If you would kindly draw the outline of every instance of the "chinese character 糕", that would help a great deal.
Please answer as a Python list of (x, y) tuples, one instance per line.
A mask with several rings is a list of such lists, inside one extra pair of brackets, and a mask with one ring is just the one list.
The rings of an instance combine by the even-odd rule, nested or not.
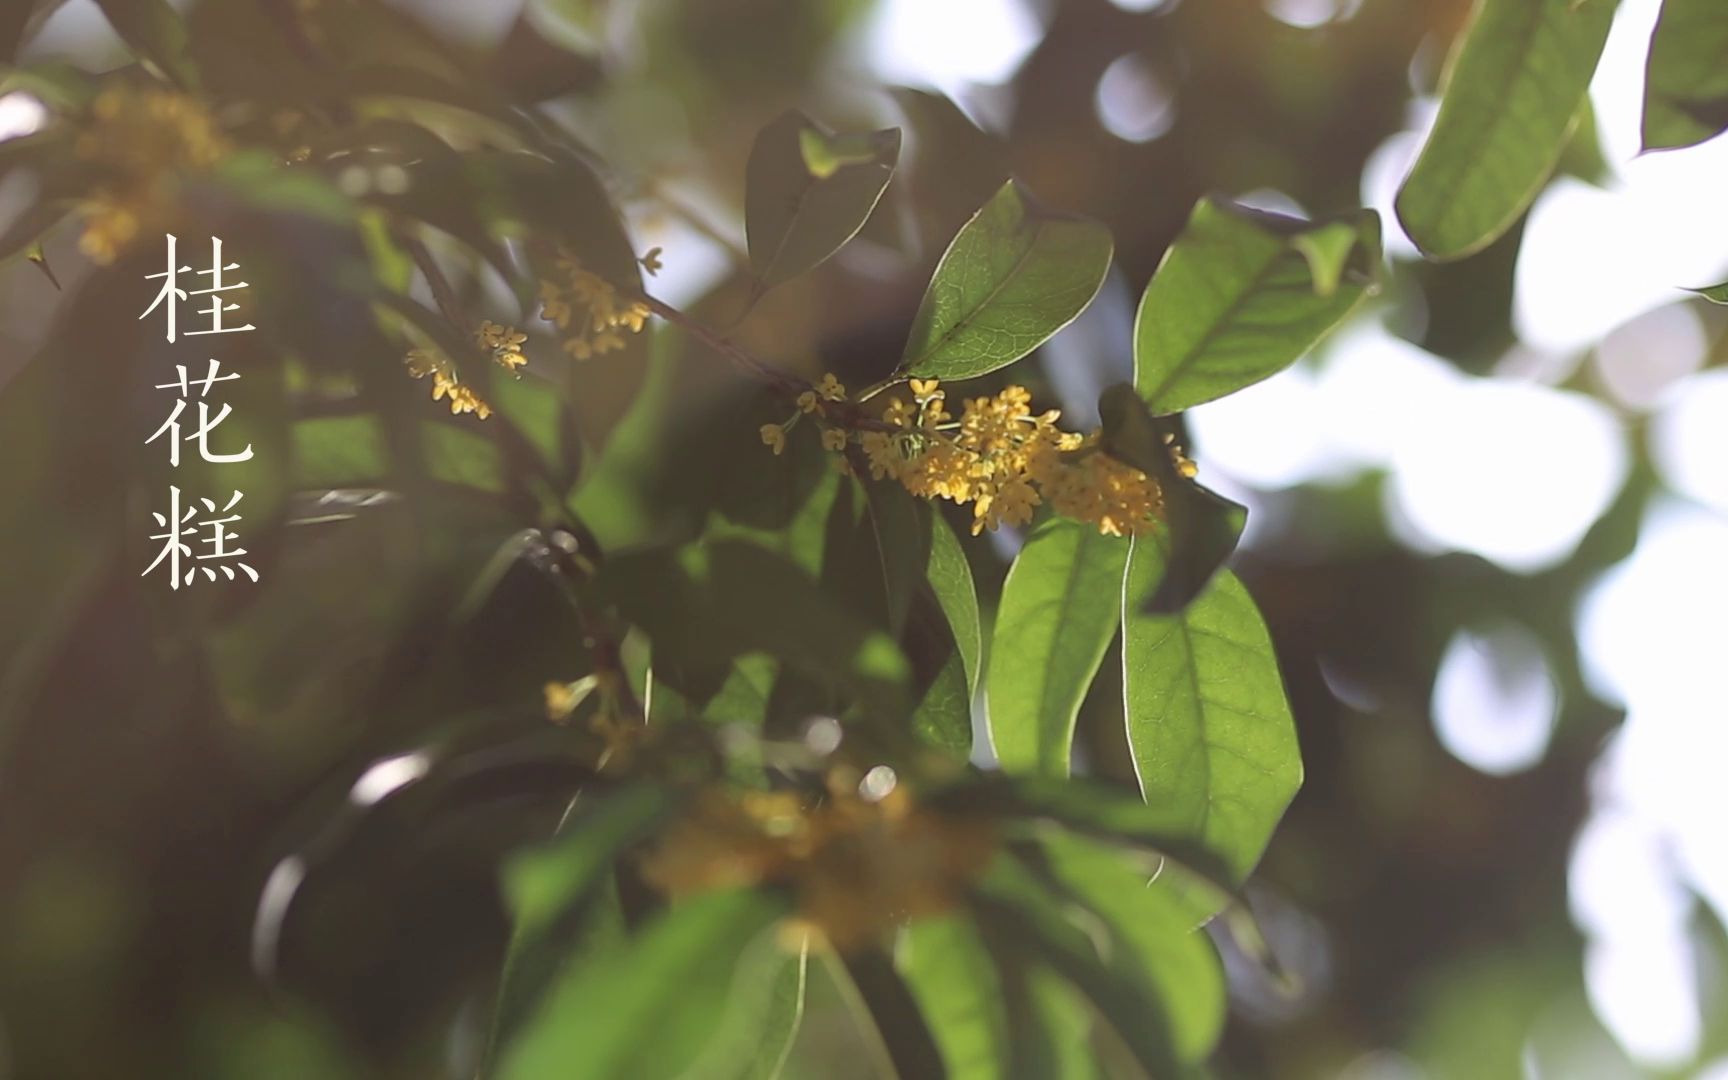
[[(166, 560), (171, 587), (176, 590), (183, 584), (190, 585), (201, 570), (209, 581), (216, 581), (218, 571), (229, 580), (236, 580), (236, 568), (256, 582), (260, 579), (255, 569), (238, 559), (248, 553), (244, 548), (229, 545), (237, 542), (238, 536), (227, 527), (241, 518), (238, 514), (198, 520), (200, 503), (209, 515), (227, 514), (243, 499), (243, 492), (236, 491), (226, 505), (218, 510), (215, 502), (207, 498), (189, 499), (183, 512), (179, 487), (170, 486), (170, 508), (167, 514), (153, 512), (152, 517), (165, 531), (149, 538), (165, 542), (157, 557), (140, 576), (147, 576)], [(210, 548), (206, 553), (197, 554), (184, 537), (198, 537), (202, 530), (206, 533), (197, 542)], [(182, 573), (183, 563), (192, 563)]]

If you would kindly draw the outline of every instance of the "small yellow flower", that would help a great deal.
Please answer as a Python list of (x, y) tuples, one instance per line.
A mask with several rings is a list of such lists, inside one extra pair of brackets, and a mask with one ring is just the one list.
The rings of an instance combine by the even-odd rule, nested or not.
[(786, 444), (786, 436), (784, 428), (776, 424), (763, 424), (760, 429), (760, 436), (763, 443), (771, 448), (776, 456), (780, 455), (784, 452)]
[(939, 381), (935, 379), (924, 380), (918, 379), (911, 379), (909, 385), (914, 398), (922, 401), (944, 394), (939, 388)]
[(829, 401), (843, 401), (846, 397), (846, 392), (844, 387), (837, 379), (833, 373), (826, 373), (819, 384), (815, 388), (818, 395), (823, 399)]
[(823, 447), (827, 450), (834, 451), (841, 451), (845, 449), (848, 441), (847, 431), (837, 428), (827, 428), (822, 433), (821, 438)]
[(820, 401), (815, 390), (805, 390), (796, 398), (796, 405), (803, 412), (809, 414), (815, 414), (821, 411)]

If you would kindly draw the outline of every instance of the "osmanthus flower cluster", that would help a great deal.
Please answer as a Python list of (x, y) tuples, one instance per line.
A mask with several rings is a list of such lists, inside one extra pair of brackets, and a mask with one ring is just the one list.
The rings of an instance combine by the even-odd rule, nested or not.
[[(564, 248), (555, 260), (559, 278), (540, 281), (541, 317), (566, 333), (561, 348), (575, 359), (581, 361), (623, 349), (626, 344), (625, 333), (640, 333), (649, 318), (650, 308), (640, 300), (624, 298), (611, 282), (585, 268), (574, 254)], [(646, 257), (652, 266), (658, 266), (657, 249)]]
[(697, 795), (684, 815), (667, 828), (644, 859), (644, 877), (675, 899), (715, 889), (789, 887), (795, 899), (795, 915), (783, 928), (788, 942), (810, 937), (827, 946), (847, 952), (880, 943), (911, 920), (943, 914), (961, 905), (969, 888), (982, 876), (998, 850), (998, 829), (990, 817), (936, 810), (920, 804), (911, 786), (883, 764), (864, 771), (843, 763), (827, 770), (823, 791), (780, 790), (764, 791), (714, 785)]
[(95, 97), (73, 144), (75, 155), (97, 175), (82, 202), (85, 224), (79, 248), (99, 265), (111, 264), (140, 234), (165, 232), (173, 213), (176, 183), (181, 173), (211, 168), (227, 154), (231, 146), (207, 108), (195, 98), (171, 90), (125, 86), (106, 89)]
[[(964, 399), (958, 418), (948, 408), (947, 393), (936, 379), (910, 380), (911, 399), (892, 399), (879, 418), (883, 429), (849, 430), (833, 404), (846, 402), (845, 389), (832, 373), (798, 398), (799, 410), (822, 421), (824, 448), (842, 453), (855, 438), (875, 479), (896, 479), (914, 496), (972, 505), (974, 535), (1003, 524), (1017, 526), (1029, 524), (1038, 505), (1047, 505), (1058, 514), (1096, 526), (1104, 536), (1136, 536), (1154, 527), (1163, 503), (1157, 480), (1103, 451), (1098, 433), (1087, 436), (1058, 429), (1059, 410), (1032, 413), (1030, 391), (1014, 384), (993, 395)], [(794, 420), (761, 427), (762, 440), (779, 454)], [(1193, 476), (1194, 466), (1173, 446), (1169, 447), (1179, 471)]]
[[(452, 415), (472, 413), (482, 420), (489, 418), (492, 412), (490, 405), (468, 384), (462, 382), (452, 361), (435, 348), (413, 348), (404, 359), (410, 375), (417, 379), (431, 377), (433, 400), (448, 400)], [(528, 361), (522, 349), (528, 337), (514, 328), (486, 320), (474, 334), (476, 344), (488, 350), (494, 363), (515, 375)]]

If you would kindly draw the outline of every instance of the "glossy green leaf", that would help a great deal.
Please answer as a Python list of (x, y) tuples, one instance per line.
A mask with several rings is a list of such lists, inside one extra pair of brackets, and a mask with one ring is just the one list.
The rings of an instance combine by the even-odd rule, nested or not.
[[(1091, 1040), (1095, 1017), (1082, 997), (1047, 966), (1009, 960), (1004, 978), (1007, 1008), (1010, 1016), (1012, 1076), (1018, 1078), (1059, 1077), (1063, 1080), (1107, 1080)], [(996, 946), (1004, 954), (1010, 951), (1005, 942)]]
[(931, 590), (947, 620), (962, 662), (968, 694), (975, 690), (981, 666), (982, 630), (975, 585), (968, 559), (952, 529), (940, 515), (932, 515), (929, 557), (926, 572)]
[(1043, 838), (1038, 866), (1067, 897), (1085, 906), (1103, 922), (1116, 946), (1107, 959), (1126, 978), (1144, 983), (1146, 996), (1159, 1002), (1178, 1056), (1189, 1063), (1204, 1060), (1215, 1046), (1223, 1027), (1226, 999), (1223, 971), (1216, 951), (1200, 926), (1210, 911), (1196, 908), (1174, 872), (1150, 879), (1115, 850), (1078, 837), (1052, 832)]
[(1235, 881), (1252, 869), (1302, 780), (1302, 766), (1292, 718), (1268, 632), (1249, 594), (1234, 576), (1224, 571), (1181, 615), (1146, 615), (1141, 611), (1164, 577), (1169, 552), (1155, 535), (1134, 540), (1122, 596), (1124, 703), (1128, 740), (1145, 801), (1176, 823), (1197, 846), (1216, 855)]
[(1428, 257), (1445, 260), (1460, 258), (1482, 250), (1509, 229), (1547, 182), (1563, 152), (1601, 54), (1619, 0), (1482, 0), (1450, 59), (1441, 107), (1432, 133), (1397, 198), (1397, 212), (1407, 234)]
[(1651, 41), (1646, 79), (1642, 133), (1645, 150), (1686, 147), (1708, 140), (1728, 129), (1728, 7), (1717, 0), (1665, 0)]
[(917, 313), (899, 372), (909, 376), (958, 380), (986, 374), (1026, 356), (1080, 314), (1100, 289), (1112, 256), (1113, 244), (1108, 230), (1096, 223), (1043, 208), (1010, 181), (961, 229), (939, 263)]
[(1155, 417), (1131, 387), (1123, 385), (1106, 389), (1099, 402), (1104, 450), (1157, 480), (1162, 498), (1162, 531), (1170, 554), (1162, 581), (1143, 609), (1150, 614), (1178, 613), (1196, 598), (1236, 548), (1246, 523), (1247, 509), (1211, 491), (1179, 472), (1169, 448), (1180, 436), (1174, 420)]
[(995, 624), (985, 689), (991, 742), (1005, 771), (1066, 777), (1078, 709), (1118, 627), (1117, 604), (1129, 547), (1123, 539), (1101, 536), (1094, 526), (1053, 517), (1035, 529), (1007, 574)]
[(1713, 303), (1728, 305), (1728, 282), (1719, 285), (1703, 288), (1686, 290), (1696, 294)]
[(828, 259), (864, 226), (893, 174), (902, 143), (899, 128), (858, 135), (835, 135), (820, 127), (802, 113), (792, 109), (762, 129), (753, 146), (747, 166), (745, 209), (750, 266), (760, 292), (809, 270)]
[(706, 1049), (725, 1036), (733, 1012), (752, 1003), (739, 998), (772, 993), (772, 984), (738, 985), (741, 969), (759, 968), (753, 953), (775, 949), (774, 924), (785, 912), (784, 902), (763, 891), (708, 892), (675, 907), (630, 944), (568, 971), (503, 1056), (503, 1080), (610, 1080), (631, 1076), (676, 1076), (701, 1060)]
[(116, 33), (138, 57), (161, 71), (184, 89), (197, 89), (198, 81), (192, 65), (186, 27), (179, 13), (165, 0), (97, 0), (97, 4)]
[(1343, 220), (1310, 224), (1209, 198), (1200, 202), (1143, 294), (1135, 326), (1135, 385), (1154, 413), (1172, 413), (1215, 399), (1267, 378), (1293, 363), (1336, 326), (1370, 293), (1381, 262), (1380, 221), (1371, 210)]
[(998, 972), (987, 947), (972, 921), (963, 915), (951, 914), (912, 921), (902, 936), (896, 962), (913, 993), (942, 1054), (949, 1080), (1004, 1080), (1008, 1077), (1009, 1029)]

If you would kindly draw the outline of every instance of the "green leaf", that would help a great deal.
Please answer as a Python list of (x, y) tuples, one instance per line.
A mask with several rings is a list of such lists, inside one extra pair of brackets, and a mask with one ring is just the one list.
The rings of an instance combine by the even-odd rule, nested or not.
[(739, 997), (760, 996), (765, 989), (760, 978), (738, 979), (741, 973), (760, 975), (760, 951), (778, 948), (772, 927), (785, 911), (784, 901), (762, 892), (731, 891), (703, 894), (675, 907), (629, 945), (568, 971), (514, 1044), (507, 1048), (500, 1076), (507, 1080), (613, 1080), (624, 1076), (679, 1076), (728, 1030), (729, 1013), (738, 1007)]
[(1486, 247), (1510, 228), (1547, 182), (1563, 152), (1602, 51), (1619, 0), (1483, 0), (1450, 59), (1444, 94), (1434, 129), (1397, 198), (1397, 213), (1408, 235), (1427, 256), (1442, 260), (1462, 258)]
[(1204, 1061), (1215, 1045), (1223, 1028), (1226, 999), (1224, 979), (1219, 957), (1200, 926), (1211, 913), (1184, 892), (1178, 874), (1161, 874), (1152, 880), (1125, 859), (1122, 853), (1078, 837), (1052, 832), (1043, 837), (1037, 865), (1063, 893), (1101, 918), (1114, 944), (1107, 961), (1126, 978), (1142, 982), (1147, 998), (1158, 1001), (1179, 1057), (1186, 1062)]
[(674, 551), (631, 552), (610, 557), (602, 567), (599, 584), (632, 623), (644, 629), (653, 640), (657, 665), (724, 664), (747, 652), (765, 652), (825, 685), (843, 689), (882, 715), (905, 715), (906, 660), (892, 638), (860, 615), (835, 604), (810, 577), (788, 561), (750, 542), (717, 541), (687, 545)]
[(940, 515), (933, 514), (926, 576), (933, 594), (947, 620), (962, 663), (968, 694), (974, 693), (981, 666), (982, 630), (975, 585), (968, 559), (952, 529)]
[(1716, 0), (1665, 0), (1651, 42), (1647, 68), (1642, 131), (1645, 150), (1686, 147), (1708, 140), (1728, 129), (1728, 7)]
[(997, 615), (986, 682), (986, 695), (991, 741), (1003, 769), (1010, 771), (1062, 777), (1068, 775), (1070, 748), (1079, 707), (1117, 629), (1117, 602), (1129, 546), (1119, 538), (1103, 537), (1092, 525), (1052, 517), (1034, 531), (1007, 574)]
[(1713, 303), (1728, 305), (1728, 282), (1710, 287), (1685, 290), (1694, 293)]
[(950, 1080), (1002, 1080), (1008, 1076), (1009, 1027), (997, 968), (975, 925), (964, 915), (951, 914), (912, 921), (902, 936), (896, 960), (939, 1047)]
[(1371, 210), (1332, 222), (1310, 223), (1247, 209), (1223, 200), (1208, 198), (1199, 203), (1144, 293), (1135, 326), (1135, 382), (1140, 394), (1156, 414), (1172, 413), (1218, 398), (1269, 377), (1296, 361), (1345, 318), (1370, 293), (1381, 263), (1380, 221)]
[(98, 5), (115, 32), (138, 57), (159, 70), (183, 89), (191, 90), (198, 88), (198, 79), (192, 64), (187, 30), (181, 16), (166, 0), (97, 0)]
[(1027, 355), (1078, 316), (1098, 293), (1112, 258), (1113, 244), (1107, 228), (1085, 219), (1061, 214), (1036, 204), (1011, 180), (961, 229), (939, 263), (918, 310), (899, 373), (915, 377), (959, 380), (987, 374)]
[(1001, 858), (979, 887), (975, 905), (979, 920), (998, 941), (1008, 942), (1017, 953), (1053, 970), (1089, 1000), (1102, 1018), (1112, 1027), (1142, 1069), (1155, 1078), (1183, 1075), (1166, 1014), (1143, 974), (1130, 965), (1107, 962), (1100, 950), (1113, 950), (1106, 928), (1061, 902), (1031, 872), (1011, 859)]
[(1143, 400), (1127, 385), (1107, 388), (1099, 402), (1104, 450), (1156, 479), (1162, 497), (1162, 530), (1170, 552), (1167, 569), (1157, 591), (1148, 600), (1144, 610), (1150, 614), (1170, 614), (1180, 611), (1195, 599), (1236, 548), (1246, 522), (1247, 509), (1199, 485), (1177, 469), (1169, 448), (1180, 435), (1174, 422), (1153, 416)]
[(894, 172), (901, 145), (901, 132), (896, 128), (859, 135), (833, 135), (797, 110), (790, 110), (765, 127), (755, 140), (747, 166), (746, 197), (746, 228), (751, 268), (759, 293), (817, 266), (833, 255), (864, 226)]
[(1301, 781), (1302, 768), (1294, 725), (1267, 629), (1246, 589), (1228, 571), (1217, 575), (1204, 593), (1180, 615), (1145, 615), (1141, 610), (1160, 585), (1169, 557), (1163, 539), (1153, 535), (1134, 540), (1123, 592), (1123, 675), (1127, 737), (1144, 797), (1201, 848), (1215, 854), (1237, 882), (1254, 866)]
[(337, 488), (375, 485), (390, 475), (390, 460), (385, 427), (378, 416), (367, 414), (309, 418), (293, 423), (290, 440), (293, 484), (300, 488)]
[(483, 1073), (489, 1073), (500, 1048), (509, 1042), (573, 952), (584, 951), (585, 938), (608, 928), (589, 925), (600, 921), (600, 896), (611, 880), (607, 873), (621, 852), (649, 836), (676, 805), (664, 789), (639, 787), (607, 796), (582, 795), (553, 843), (515, 856), (505, 868), (505, 897), (514, 916)]

